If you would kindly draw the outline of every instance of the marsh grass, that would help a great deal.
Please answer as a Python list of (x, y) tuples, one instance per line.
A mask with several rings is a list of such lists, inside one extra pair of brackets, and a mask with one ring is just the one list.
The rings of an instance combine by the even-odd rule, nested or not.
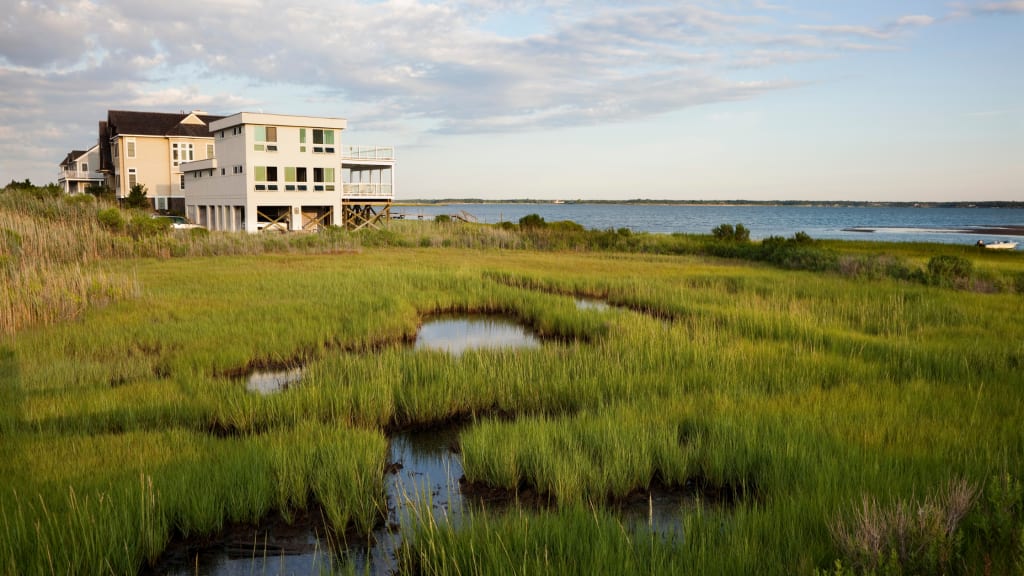
[[(965, 292), (885, 277), (869, 280), (756, 265), (686, 253), (525, 252), (523, 236), (476, 226), (433, 230), (409, 224), (357, 238), (337, 230), (316, 238), (160, 237), (136, 240), (104, 230), (82, 232), (88, 249), (58, 247), (81, 239), (55, 240), (52, 271), (66, 264), (129, 281), (135, 293), (78, 309), (74, 320), (48, 325), (31, 317), (0, 345), (0, 475), (8, 482), (0, 494), (0, 571), (7, 573), (130, 573), (154, 559), (173, 536), (217, 534), (225, 525), (320, 505), (334, 530), (365, 532), (383, 517), (384, 431), (467, 421), (461, 441), (467, 478), (487, 486), (538, 491), (557, 505), (550, 511), (474, 517), (469, 525), (423, 527), (406, 553), (407, 567), (428, 572), (553, 572), (613, 567), (624, 572), (806, 574), (846, 557), (829, 532), (829, 522), (867, 496), (881, 503), (910, 502), (955, 478), (979, 486), (992, 476), (1024, 477), (1021, 295)], [(507, 314), (545, 336), (539, 350), (474, 350), (458, 356), (407, 349), (424, 317), (447, 312)], [(683, 542), (666, 542), (627, 531), (603, 506), (655, 482), (696, 491), (703, 505), (679, 512)], [(991, 538), (972, 515), (962, 525), (963, 557), (1009, 568), (1021, 557), (1004, 543), (1021, 536), (1020, 514), (1013, 512)], [(263, 396), (247, 391), (241, 375), (256, 367), (303, 366), (303, 381), (280, 394)], [(1019, 259), (981, 255), (974, 267), (1000, 277), (1021, 272)], [(451, 241), (448, 248), (394, 247), (412, 234)], [(884, 247), (919, 268), (931, 257), (923, 248)], [(607, 310), (578, 310), (574, 297), (599, 298), (614, 306)], [(631, 236), (620, 242), (699, 243), (691, 238), (645, 239)], [(45, 201), (21, 208), (47, 218)], [(74, 217), (54, 207), (58, 223)]]

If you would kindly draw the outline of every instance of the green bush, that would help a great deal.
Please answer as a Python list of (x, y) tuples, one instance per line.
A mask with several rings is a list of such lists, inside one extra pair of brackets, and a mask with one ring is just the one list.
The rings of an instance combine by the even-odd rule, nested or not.
[(447, 224), (452, 222), (451, 216), (447, 214), (440, 214), (434, 217), (434, 222), (437, 224)]
[(580, 233), (585, 232), (585, 228), (581, 225), (571, 220), (565, 220), (563, 221), (558, 221), (548, 224), (548, 228), (553, 231), (558, 232)]
[(548, 226), (544, 219), (544, 218), (534, 212), (519, 219), (519, 226), (522, 228), (542, 228)]
[(722, 224), (712, 229), (712, 234), (717, 240), (729, 242), (749, 242), (750, 238), (750, 231), (742, 224), (736, 224), (735, 227), (730, 224)]
[(120, 231), (124, 229), (125, 221), (120, 210), (116, 208), (109, 208), (101, 210), (97, 213), (97, 217), (101, 225), (110, 230), (115, 231)]
[(146, 216), (139, 215), (132, 218), (128, 224), (127, 228), (129, 233), (133, 238), (137, 239), (156, 236), (160, 234), (168, 232), (171, 228), (171, 223), (170, 219), (164, 218), (153, 218)]
[(952, 255), (937, 255), (930, 259), (927, 266), (927, 270), (930, 283), (943, 286), (963, 285), (969, 281), (973, 273), (973, 263), (964, 257)]

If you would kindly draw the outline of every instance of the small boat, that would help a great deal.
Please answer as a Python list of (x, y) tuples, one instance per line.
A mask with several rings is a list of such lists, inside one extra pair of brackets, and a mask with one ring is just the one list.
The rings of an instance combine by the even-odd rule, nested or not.
[(988, 243), (979, 240), (977, 245), (987, 249), (998, 250), (1011, 250), (1015, 249), (1018, 244), (1017, 242), (1003, 241), (999, 241)]

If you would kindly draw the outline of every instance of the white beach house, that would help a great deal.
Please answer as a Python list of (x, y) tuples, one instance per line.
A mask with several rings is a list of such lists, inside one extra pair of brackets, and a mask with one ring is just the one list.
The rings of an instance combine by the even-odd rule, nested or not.
[[(346, 119), (243, 112), (211, 121), (209, 128), (214, 140), (216, 153), (214, 157), (182, 164), (186, 217), (212, 230), (239, 231), (309, 231), (332, 225), (356, 228), (373, 224), (389, 216), (394, 189), (394, 157), (392, 149), (373, 147), (342, 147), (342, 133), (347, 125)], [(367, 157), (348, 159), (351, 155)]]

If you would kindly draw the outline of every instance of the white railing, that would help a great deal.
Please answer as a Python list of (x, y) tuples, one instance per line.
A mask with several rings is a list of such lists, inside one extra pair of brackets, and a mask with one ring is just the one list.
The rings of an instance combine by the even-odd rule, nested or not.
[(101, 180), (103, 176), (97, 173), (89, 171), (71, 170), (58, 170), (58, 177), (61, 179), (90, 179)]
[(342, 158), (352, 160), (365, 160), (388, 161), (394, 160), (394, 147), (372, 146), (347, 146), (343, 147)]
[(345, 183), (343, 186), (343, 196), (348, 197), (393, 197), (393, 186), (390, 184), (374, 183)]

